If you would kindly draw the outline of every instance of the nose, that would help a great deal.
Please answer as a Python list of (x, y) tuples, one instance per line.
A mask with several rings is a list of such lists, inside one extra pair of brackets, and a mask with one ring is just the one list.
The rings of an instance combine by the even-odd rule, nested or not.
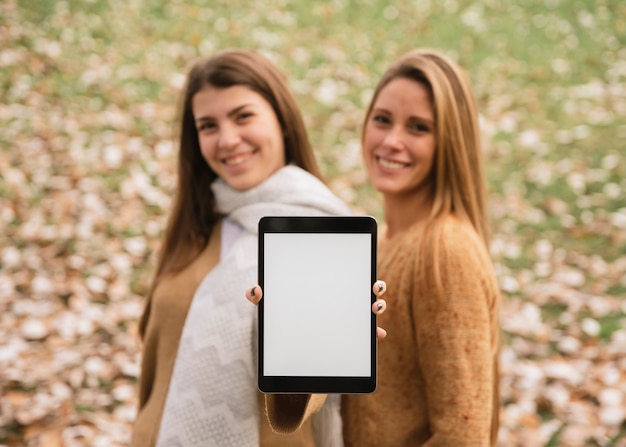
[(390, 150), (401, 150), (404, 145), (403, 130), (401, 126), (392, 126), (389, 130), (385, 136), (383, 142), (383, 147)]
[(221, 149), (227, 150), (235, 148), (241, 141), (241, 137), (237, 128), (234, 126), (228, 124), (226, 125), (222, 125), (219, 130), (218, 144), (218, 148)]

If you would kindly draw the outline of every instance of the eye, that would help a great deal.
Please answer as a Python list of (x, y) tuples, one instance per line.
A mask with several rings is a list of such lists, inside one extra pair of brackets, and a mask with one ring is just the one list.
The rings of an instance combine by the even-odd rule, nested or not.
[(202, 121), (196, 125), (197, 131), (200, 133), (205, 133), (209, 132), (213, 130), (217, 127), (215, 123), (210, 121)]
[(253, 116), (254, 116), (253, 112), (247, 111), (243, 111), (239, 113), (238, 113), (236, 117), (236, 120), (239, 122), (245, 122), (251, 118)]
[(430, 126), (427, 125), (423, 123), (415, 122), (410, 124), (409, 125), (408, 127), (411, 132), (416, 133), (426, 133), (431, 131)]
[(376, 122), (374, 123), (384, 124), (388, 124), (391, 122), (389, 118), (385, 115), (380, 114), (376, 114), (372, 116), (372, 121)]

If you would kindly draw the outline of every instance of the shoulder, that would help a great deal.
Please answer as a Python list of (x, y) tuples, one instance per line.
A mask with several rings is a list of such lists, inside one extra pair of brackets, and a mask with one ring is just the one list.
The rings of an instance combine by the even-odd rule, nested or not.
[(437, 244), (441, 248), (450, 249), (454, 251), (474, 250), (479, 247), (484, 247), (484, 244), (474, 227), (470, 223), (455, 216), (448, 216), (439, 220), (435, 225), (436, 229)]
[(450, 264), (455, 268), (459, 265), (464, 265), (473, 264), (483, 266), (487, 266), (491, 264), (490, 257), (487, 248), (473, 226), (468, 222), (454, 216), (448, 216), (443, 218), (434, 225), (433, 244), (433, 250), (436, 251), (440, 267), (445, 267), (446, 264)]
[(470, 223), (455, 217), (449, 217), (436, 224), (432, 238), (431, 264), (426, 266), (426, 270), (431, 272), (440, 281), (446, 296), (459, 298), (469, 295), (482, 294), (494, 301), (498, 295), (498, 284), (493, 264), (488, 250), (477, 232)]

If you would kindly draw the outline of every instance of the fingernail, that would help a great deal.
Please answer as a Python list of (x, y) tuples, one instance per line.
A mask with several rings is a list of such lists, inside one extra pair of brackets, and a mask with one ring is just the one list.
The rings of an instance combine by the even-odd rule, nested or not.
[(378, 285), (378, 289), (380, 293), (383, 289), (383, 285), (379, 283)]
[(251, 292), (251, 296), (254, 297), (255, 297), (255, 294), (256, 286), (252, 288)]
[(377, 306), (378, 312), (380, 312), (382, 310), (383, 306), (383, 304), (382, 303), (378, 303)]

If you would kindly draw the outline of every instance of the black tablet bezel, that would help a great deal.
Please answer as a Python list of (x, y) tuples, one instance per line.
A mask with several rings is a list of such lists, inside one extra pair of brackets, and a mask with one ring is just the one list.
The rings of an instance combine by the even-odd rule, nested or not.
[[(260, 391), (266, 393), (331, 393), (352, 394), (371, 393), (375, 391), (377, 384), (377, 342), (376, 333), (377, 321), (375, 313), (371, 312), (370, 359), (370, 376), (349, 377), (307, 376), (267, 376), (263, 374), (264, 364), (264, 300), (262, 299), (258, 307), (258, 386)], [(377, 244), (377, 223), (375, 219), (369, 216), (293, 217), (266, 216), (259, 220), (258, 271), (258, 281), (260, 286), (264, 287), (264, 235), (268, 233), (334, 233), (371, 234), (371, 286), (376, 280)], [(370, 297), (370, 306), (377, 299), (372, 291)]]

